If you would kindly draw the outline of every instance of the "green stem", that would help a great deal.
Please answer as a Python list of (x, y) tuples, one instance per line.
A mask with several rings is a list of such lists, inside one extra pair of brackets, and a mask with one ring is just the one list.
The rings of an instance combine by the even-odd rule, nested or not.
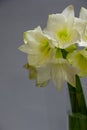
[(68, 83), (68, 87), (70, 98), (71, 105), (72, 111), (72, 113), (78, 113), (82, 114), (87, 115), (87, 109), (84, 95), (82, 88), (81, 82), (80, 81), (79, 76), (76, 75), (76, 87), (75, 88), (71, 85)]
[(76, 75), (76, 87), (71, 86), (68, 82), (68, 87), (70, 98), (72, 112), (69, 114), (69, 130), (87, 130), (87, 109), (84, 95), (81, 83), (79, 78), (80, 77)]

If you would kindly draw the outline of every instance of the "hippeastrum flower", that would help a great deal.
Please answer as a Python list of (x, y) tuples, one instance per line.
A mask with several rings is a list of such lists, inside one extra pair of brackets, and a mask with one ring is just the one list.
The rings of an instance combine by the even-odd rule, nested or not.
[(50, 35), (54, 40), (54, 45), (59, 48), (64, 49), (68, 47), (77, 42), (80, 36), (76, 29), (75, 30), (74, 23), (74, 9), (72, 5), (71, 5), (66, 8), (65, 9), (61, 14), (55, 14), (49, 15), (48, 22), (47, 21), (47, 26), (44, 31)]
[[(80, 34), (81, 40), (79, 43), (79, 46), (82, 46), (87, 47), (87, 9), (86, 9), (82, 7), (80, 11), (79, 19), (78, 17), (76, 21), (77, 24), (76, 25)], [(79, 21), (79, 22), (78, 23), (78, 21)]]
[(29, 30), (31, 31), (24, 32), (24, 42), (25, 44), (19, 47), (20, 50), (28, 54), (28, 64), (34, 66), (39, 67), (47, 62), (51, 59), (52, 51), (54, 47), (52, 44), (52, 42), (51, 38), (50, 38), (42, 32), (41, 28), (39, 27), (38, 27), (33, 30)]
[(77, 73), (77, 72), (76, 68), (75, 68), (68, 64), (67, 60), (66, 60), (62, 58), (63, 59), (59, 58), (61, 59), (57, 59), (53, 62), (49, 64), (47, 64), (44, 66), (37, 69), (37, 82), (40, 83), (44, 82), (48, 80), (52, 79), (57, 89), (60, 89), (62, 86), (64, 82), (65, 81), (66, 81), (71, 84), (71, 85), (75, 87), (75, 76)]
[(79, 74), (78, 72), (79, 76), (84, 77), (82, 76), (87, 76), (87, 50), (85, 49), (82, 50), (75, 51), (72, 53), (68, 54), (67, 58), (70, 63), (71, 64), (79, 70)]

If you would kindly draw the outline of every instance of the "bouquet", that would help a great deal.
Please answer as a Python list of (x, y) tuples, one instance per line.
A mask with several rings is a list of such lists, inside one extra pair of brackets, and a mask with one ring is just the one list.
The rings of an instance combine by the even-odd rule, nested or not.
[(63, 13), (51, 14), (49, 15), (46, 27), (43, 29), (39, 26), (32, 30), (27, 31), (23, 33), (24, 45), (19, 46), (19, 50), (27, 54), (27, 64), (24, 65), (25, 68), (29, 70), (29, 78), (31, 79), (35, 79), (36, 81), (36, 86), (38, 86), (43, 87), (47, 85), (50, 80), (52, 80), (55, 85), (55, 87), (59, 90), (61, 89), (65, 81), (67, 82), (67, 86), (68, 88), (71, 106), (71, 111), (69, 114), (69, 130), (87, 130), (87, 109), (84, 92), (83, 93), (83, 88), (81, 83), (80, 78), (85, 77), (87, 76), (87, 10), (83, 7), (81, 7), (79, 17), (75, 17), (74, 11), (74, 7), (71, 5), (67, 6), (62, 12)]

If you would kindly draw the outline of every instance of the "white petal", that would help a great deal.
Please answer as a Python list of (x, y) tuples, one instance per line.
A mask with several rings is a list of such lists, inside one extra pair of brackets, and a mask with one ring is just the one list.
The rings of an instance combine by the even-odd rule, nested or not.
[(30, 44), (24, 44), (26, 45), (21, 45), (18, 49), (25, 53), (30, 54), (39, 54), (40, 53), (37, 47), (36, 49), (34, 46), (33, 50), (29, 45)]
[(78, 16), (82, 19), (87, 21), (87, 8), (86, 10), (83, 6), (80, 11), (80, 16)]
[(65, 80), (69, 83), (70, 83), (74, 88), (76, 84), (75, 79), (75, 75), (78, 73), (77, 69), (68, 64), (66, 64), (63, 69), (65, 70)]
[(40, 67), (44, 64), (44, 60), (41, 56), (40, 54), (38, 55), (28, 55), (27, 59), (28, 57), (28, 63), (33, 66)]
[(62, 14), (68, 18), (69, 17), (74, 17), (74, 7), (71, 5), (70, 5), (64, 9), (62, 13)]
[(52, 53), (51, 55), (52, 51), (48, 51), (47, 49), (49, 48), (47, 48), (42, 52), (36, 51), (36, 53), (33, 52), (33, 49), (32, 51), (33, 53), (28, 55), (28, 63), (33, 66), (40, 67), (44, 64), (48, 63), (51, 59), (51, 57)]
[(77, 43), (78, 40), (80, 40), (80, 35), (77, 30), (74, 30), (74, 29), (70, 32), (72, 33), (71, 37), (71, 41), (69, 42), (76, 43)]
[(38, 45), (41, 40), (45, 38), (43, 37), (45, 37), (40, 28), (41, 27), (38, 27), (33, 30), (29, 30), (31, 31), (24, 32), (24, 40), (25, 44), (29, 44), (31, 42), (37, 45)]
[(75, 18), (74, 24), (74, 28), (78, 31), (81, 36), (82, 36), (85, 31), (86, 26), (86, 22), (80, 18)]
[(50, 66), (49, 65), (45, 65), (45, 66), (38, 68), (37, 69), (37, 83), (39, 84), (49, 80), (51, 78), (50, 71)]
[(78, 72), (77, 69), (68, 64), (69, 63), (65, 60), (63, 59), (58, 62), (60, 63), (52, 64), (52, 70), (51, 70), (52, 72), (51, 76), (52, 74), (52, 79), (54, 83), (58, 89), (61, 88), (64, 82), (65, 81), (66, 81), (72, 85), (73, 86), (75, 86), (75, 76)]
[(60, 30), (63, 26), (65, 23), (65, 19), (63, 15), (61, 14), (52, 14), (51, 16), (50, 14), (48, 19), (47, 26), (47, 30), (54, 31), (54, 32)]
[(55, 85), (58, 90), (61, 89), (62, 85), (63, 87), (64, 80), (64, 76), (61, 65), (59, 64), (54, 64), (53, 63), (51, 72), (52, 78), (52, 79)]
[(74, 20), (74, 7), (71, 5), (67, 7), (67, 9), (66, 7), (62, 13), (66, 18), (67, 20), (68, 28), (72, 28), (72, 27)]
[(82, 40), (79, 42), (78, 41), (78, 46), (81, 47), (87, 47), (87, 42), (86, 42)]

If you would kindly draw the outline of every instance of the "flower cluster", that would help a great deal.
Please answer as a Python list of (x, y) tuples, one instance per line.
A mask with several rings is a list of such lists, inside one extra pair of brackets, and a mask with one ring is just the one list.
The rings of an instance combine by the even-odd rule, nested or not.
[(40, 26), (37, 27), (33, 30), (26, 31), (23, 36), (24, 38), (24, 45), (19, 46), (19, 50), (20, 50), (27, 54), (28, 63), (24, 66), (30, 71), (30, 78), (32, 79), (36, 79), (36, 85), (43, 86), (45, 86), (51, 78), (55, 85), (58, 89), (63, 85), (64, 81), (66, 81), (75, 87), (75, 76), (76, 74), (82, 77), (87, 75), (87, 48), (86, 50), (87, 44), (87, 11), (86, 9), (82, 7), (80, 11), (79, 17), (75, 17), (74, 11), (74, 7), (71, 5), (64, 9), (62, 13), (52, 14), (48, 16), (48, 19), (46, 27), (42, 30)]

